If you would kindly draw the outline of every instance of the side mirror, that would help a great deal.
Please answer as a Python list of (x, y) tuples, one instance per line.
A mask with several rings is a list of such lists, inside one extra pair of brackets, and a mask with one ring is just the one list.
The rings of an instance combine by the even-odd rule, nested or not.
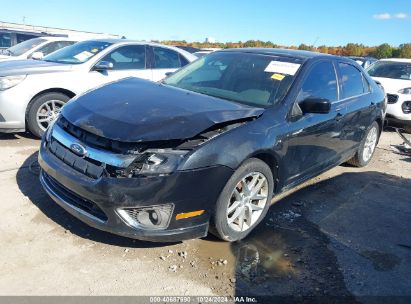
[(95, 65), (93, 69), (93, 70), (97, 71), (101, 71), (112, 70), (114, 67), (113, 63), (108, 61), (101, 61)]
[(41, 60), (45, 57), (44, 56), (43, 52), (35, 52), (31, 55), (31, 59), (37, 60)]
[(328, 99), (312, 97), (310, 97), (306, 99), (299, 103), (299, 105), (301, 109), (304, 114), (309, 113), (313, 113), (326, 114), (330, 112), (331, 107), (331, 103)]

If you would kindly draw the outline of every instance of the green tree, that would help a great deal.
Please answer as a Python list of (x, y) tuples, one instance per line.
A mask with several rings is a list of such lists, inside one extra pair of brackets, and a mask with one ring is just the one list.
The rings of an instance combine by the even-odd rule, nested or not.
[(406, 43), (408, 44), (401, 44), (399, 47), (399, 57), (404, 58), (410, 58), (411, 60), (411, 43)]
[(345, 47), (344, 53), (349, 56), (364, 56), (365, 52), (365, 48), (364, 45), (360, 44), (352, 43), (348, 43)]
[(393, 55), (393, 49), (388, 43), (384, 43), (377, 47), (373, 54), (372, 55), (377, 58), (379, 59), (384, 58), (391, 58)]
[(314, 48), (310, 46), (305, 44), (300, 44), (298, 48), (300, 50), (312, 51), (313, 49)]

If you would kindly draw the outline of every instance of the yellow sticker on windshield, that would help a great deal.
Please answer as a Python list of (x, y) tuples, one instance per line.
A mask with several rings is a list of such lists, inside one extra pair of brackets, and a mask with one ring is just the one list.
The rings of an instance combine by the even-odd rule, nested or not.
[(285, 77), (286, 76), (281, 74), (275, 73), (271, 76), (272, 79), (282, 81)]
[(95, 48), (90, 51), (93, 53), (95, 53), (99, 51), (97, 50), (99, 49)]

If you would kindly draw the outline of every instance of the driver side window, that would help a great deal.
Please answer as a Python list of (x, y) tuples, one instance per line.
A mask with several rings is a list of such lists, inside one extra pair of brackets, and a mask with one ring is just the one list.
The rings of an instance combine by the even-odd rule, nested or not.
[(146, 49), (144, 45), (129, 45), (127, 46), (120, 47), (105, 56), (101, 61), (105, 61), (113, 63), (113, 70), (125, 70), (142, 69), (146, 69)]
[(308, 75), (304, 81), (297, 98), (298, 102), (300, 102), (309, 97), (313, 97), (317, 98), (326, 99), (332, 102), (337, 100), (337, 93), (338, 95), (336, 75), (334, 67), (331, 61), (323, 61), (314, 65)]

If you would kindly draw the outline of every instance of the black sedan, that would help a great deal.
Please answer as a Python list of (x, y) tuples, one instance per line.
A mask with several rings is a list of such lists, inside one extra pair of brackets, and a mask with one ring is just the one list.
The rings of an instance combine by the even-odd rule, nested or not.
[(272, 197), (344, 162), (348, 162), (356, 166), (365, 166), (371, 160), (381, 132), (384, 118), (385, 100), (384, 92), (363, 70), (360, 66), (350, 59), (308, 52), (273, 49), (234, 49), (215, 52), (181, 69), (160, 83), (130, 78), (109, 84), (72, 100), (64, 108), (59, 119), (44, 135), (38, 159), (42, 169), (40, 180), (44, 188), (55, 201), (70, 213), (91, 226), (123, 236), (154, 241), (173, 241), (206, 236), (209, 230), (224, 240), (235, 241), (243, 238), (266, 216)]

